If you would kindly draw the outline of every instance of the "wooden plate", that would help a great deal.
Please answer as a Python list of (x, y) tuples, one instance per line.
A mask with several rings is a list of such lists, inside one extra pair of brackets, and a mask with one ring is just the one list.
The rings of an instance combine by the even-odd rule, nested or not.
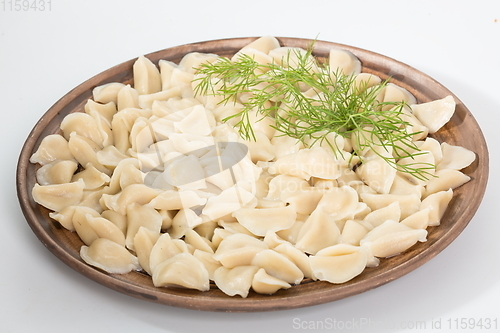
[[(307, 282), (279, 292), (273, 295), (262, 295), (251, 292), (247, 298), (226, 296), (214, 286), (210, 291), (202, 292), (177, 288), (155, 288), (149, 276), (138, 272), (121, 275), (108, 274), (89, 266), (80, 259), (79, 250), (83, 244), (77, 235), (63, 228), (48, 216), (49, 211), (33, 201), (31, 191), (36, 181), (35, 176), (36, 166), (30, 163), (29, 159), (45, 136), (57, 132), (62, 119), (71, 112), (80, 112), (88, 99), (92, 97), (92, 88), (110, 82), (132, 83), (132, 71), (133, 59), (102, 72), (72, 90), (58, 101), (42, 116), (29, 135), (20, 154), (17, 171), (17, 188), (20, 204), (28, 223), (41, 242), (55, 255), (70, 267), (98, 283), (128, 295), (145, 300), (178, 307), (210, 311), (240, 312), (263, 311), (297, 308), (330, 302), (361, 293), (389, 282), (410, 272), (428, 261), (450, 244), (469, 223), (479, 206), (485, 191), (489, 171), (487, 146), (480, 128), (472, 115), (463, 103), (446, 88), (430, 77), (407, 65), (382, 55), (350, 46), (316, 40), (314, 55), (327, 58), (331, 47), (339, 47), (350, 51), (362, 61), (363, 71), (375, 74), (384, 79), (391, 75), (391, 81), (413, 93), (420, 103), (442, 98), (452, 94), (457, 102), (456, 111), (450, 122), (433, 136), (438, 140), (465, 147), (477, 153), (477, 160), (463, 171), (472, 178), (470, 182), (457, 189), (440, 226), (430, 228), (427, 242), (419, 243), (403, 254), (387, 259), (382, 259), (378, 267), (366, 269), (363, 273), (347, 283), (335, 285), (324, 282)], [(161, 59), (179, 62), (186, 53), (193, 52), (215, 53), (224, 56), (230, 56), (256, 38), (238, 38), (187, 44), (152, 53), (146, 56), (156, 63)], [(312, 40), (292, 38), (278, 38), (282, 45), (307, 48)]]

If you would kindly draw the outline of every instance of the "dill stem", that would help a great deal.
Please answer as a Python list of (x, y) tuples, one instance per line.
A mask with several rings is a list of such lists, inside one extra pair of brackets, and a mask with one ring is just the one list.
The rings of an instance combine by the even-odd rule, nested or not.
[[(245, 106), (240, 112), (222, 120), (237, 119), (236, 126), (245, 140), (256, 140), (249, 114), (253, 110), (262, 117), (273, 117), (275, 121), (275, 129), (283, 134), (304, 142), (312, 139), (313, 143), (326, 141), (331, 147), (339, 150), (326, 136), (333, 132), (352, 140), (354, 149), (353, 153), (361, 157), (366, 149), (372, 150), (390, 165), (399, 171), (411, 174), (419, 179), (426, 180), (434, 166), (413, 167), (411, 163), (401, 166), (396, 162), (403, 158), (414, 158), (421, 153), (412, 140), (413, 133), (407, 133), (405, 129), (411, 124), (404, 120), (403, 108), (407, 105), (403, 102), (382, 102), (378, 100), (380, 92), (386, 87), (388, 80), (368, 88), (366, 82), (356, 86), (355, 76), (334, 72), (330, 68), (311, 61), (312, 50), (305, 53), (296, 52), (283, 58), (281, 65), (275, 63), (259, 64), (251, 57), (243, 54), (235, 62), (223, 57), (216, 63), (201, 65), (197, 70), (199, 75), (196, 81), (195, 94), (223, 96), (221, 104), (239, 102)], [(250, 94), (245, 102), (240, 100), (244, 94)], [(392, 153), (390, 157), (380, 151), (380, 147), (383, 151)]]

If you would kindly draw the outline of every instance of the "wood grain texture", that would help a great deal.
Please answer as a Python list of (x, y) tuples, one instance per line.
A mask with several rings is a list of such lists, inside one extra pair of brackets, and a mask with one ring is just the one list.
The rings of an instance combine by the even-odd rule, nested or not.
[[(79, 250), (83, 244), (76, 234), (66, 230), (48, 216), (49, 211), (33, 201), (31, 191), (36, 181), (35, 176), (36, 166), (30, 163), (29, 159), (45, 136), (57, 132), (62, 119), (69, 113), (82, 111), (87, 100), (92, 97), (92, 88), (110, 82), (133, 83), (132, 72), (133, 59), (111, 68), (93, 77), (72, 90), (58, 101), (42, 116), (29, 135), (19, 156), (17, 172), (17, 188), (20, 205), (30, 227), (46, 248), (69, 266), (90, 279), (117, 291), (140, 299), (178, 307), (208, 311), (241, 312), (269, 311), (304, 307), (334, 301), (370, 290), (405, 275), (430, 260), (451, 243), (464, 229), (477, 211), (485, 192), (489, 170), (487, 145), (478, 124), (468, 109), (452, 92), (430, 77), (407, 65), (382, 55), (350, 46), (323, 41), (316, 41), (314, 55), (327, 59), (330, 48), (337, 47), (351, 51), (362, 61), (363, 71), (375, 74), (384, 79), (390, 76), (392, 82), (410, 91), (417, 99), (419, 103), (426, 102), (452, 95), (457, 102), (456, 111), (449, 123), (433, 136), (438, 140), (465, 147), (475, 152), (478, 158), (464, 172), (471, 177), (471, 181), (455, 190), (455, 195), (439, 227), (430, 227), (427, 242), (419, 243), (400, 255), (387, 259), (382, 259), (378, 267), (368, 268), (360, 275), (346, 283), (338, 285), (321, 282), (308, 281), (287, 290), (281, 290), (272, 295), (261, 295), (251, 291), (247, 298), (226, 296), (212, 284), (211, 290), (206, 292), (176, 288), (154, 288), (150, 276), (140, 272), (118, 275), (109, 274), (89, 266), (80, 259)], [(230, 56), (254, 39), (249, 37), (201, 42), (179, 46), (145, 55), (155, 63), (162, 59), (179, 62), (187, 52), (204, 52)], [(277, 38), (283, 46), (309, 47), (311, 40), (292, 38)]]

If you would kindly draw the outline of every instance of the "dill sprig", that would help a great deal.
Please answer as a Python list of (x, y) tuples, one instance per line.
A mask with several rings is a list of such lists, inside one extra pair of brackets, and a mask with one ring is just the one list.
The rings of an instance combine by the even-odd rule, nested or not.
[[(256, 140), (250, 116), (251, 111), (257, 112), (261, 120), (269, 115), (275, 119), (275, 129), (285, 135), (310, 144), (326, 142), (334, 152), (340, 152), (341, 148), (336, 146), (336, 140), (330, 141), (327, 136), (333, 132), (352, 140), (354, 149), (353, 154), (362, 158), (363, 152), (369, 149), (374, 152), (395, 169), (413, 175), (416, 179), (427, 180), (434, 165), (418, 163), (397, 164), (399, 160), (406, 157), (413, 158), (426, 152), (420, 151), (411, 138), (418, 133), (409, 133), (405, 130), (410, 124), (404, 120), (404, 110), (407, 105), (403, 102), (381, 102), (378, 97), (390, 80), (388, 79), (370, 88), (365, 81), (356, 86), (355, 76), (332, 70), (326, 65), (321, 64), (312, 56), (312, 47), (305, 52), (291, 51), (282, 59), (280, 64), (274, 62), (266, 64), (258, 63), (250, 55), (242, 54), (234, 61), (222, 57), (217, 62), (199, 65), (194, 94), (222, 96), (221, 104), (240, 102), (244, 107), (241, 111), (222, 120), (237, 119), (236, 126), (244, 139)], [(247, 95), (244, 102), (240, 101), (241, 95)]]

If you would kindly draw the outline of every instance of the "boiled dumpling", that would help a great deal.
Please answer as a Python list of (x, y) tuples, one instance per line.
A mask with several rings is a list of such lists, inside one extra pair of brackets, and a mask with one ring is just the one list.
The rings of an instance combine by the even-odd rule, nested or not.
[[(403, 88), (392, 83), (388, 83), (385, 87), (383, 94), (384, 94), (383, 99), (383, 103), (395, 103), (404, 102), (411, 105), (416, 103), (415, 97), (407, 90)], [(394, 106), (390, 104), (382, 107), (383, 108), (391, 108)]]
[(259, 251), (256, 255), (255, 255), (251, 263), (253, 265), (265, 269), (268, 274), (284, 281), (291, 284), (298, 284), (302, 281), (304, 277), (304, 273), (288, 258), (282, 254), (270, 249)]
[(149, 94), (157, 92), (161, 90), (162, 86), (160, 73), (157, 67), (147, 58), (141, 55), (133, 64), (134, 87), (138, 92), (140, 94)]
[(153, 270), (153, 284), (157, 287), (181, 287), (203, 291), (206, 291), (210, 289), (209, 278), (208, 272), (202, 262), (192, 255), (193, 254), (183, 252), (178, 254), (167, 260), (157, 265)]
[(347, 220), (343, 227), (342, 232), (339, 239), (339, 243), (350, 244), (350, 245), (359, 246), (361, 240), (370, 230), (366, 225), (359, 222), (355, 220)]
[(436, 178), (432, 178), (426, 185), (425, 196), (442, 191), (445, 191), (449, 189), (454, 189), (468, 182), (471, 178), (467, 175), (458, 170), (450, 169), (440, 169), (435, 173)]
[(57, 160), (75, 160), (68, 146), (68, 141), (62, 136), (58, 134), (52, 134), (43, 138), (37, 150), (30, 158), (30, 163), (38, 163), (44, 165)]
[[(172, 239), (168, 233), (164, 233), (160, 235), (158, 237), (156, 241), (151, 248), (148, 258), (150, 259), (148, 264), (151, 271), (153, 271), (157, 265), (165, 261), (170, 259), (176, 255), (180, 253), (185, 252), (181, 245), (180, 240)], [(138, 231), (145, 232), (141, 231), (145, 227), (141, 227)], [(155, 234), (157, 233), (153, 231)]]
[(80, 254), (83, 260), (90, 265), (101, 269), (112, 274), (124, 274), (134, 270), (139, 270), (140, 266), (137, 258), (133, 255), (124, 247), (110, 240), (103, 238), (98, 238), (89, 246), (82, 246), (80, 250)]
[(262, 209), (246, 208), (242, 208), (236, 211), (232, 214), (238, 221), (243, 226), (257, 236), (265, 236), (268, 231), (277, 231), (290, 228), (295, 222), (297, 213), (292, 206), (285, 206), (287, 207), (267, 208)]
[(251, 236), (244, 234), (231, 234), (231, 235), (223, 239), (218, 246), (213, 257), (223, 265), (228, 268), (232, 268), (238, 266), (246, 266), (251, 264), (256, 254), (268, 248), (267, 244), (260, 240)]
[(305, 253), (300, 250), (287, 241), (285, 241), (273, 248), (273, 250), (285, 256), (293, 262), (303, 273), (306, 278), (312, 278), (312, 273), (308, 257)]
[(152, 273), (150, 266), (150, 254), (154, 245), (157, 241), (161, 234), (150, 230), (144, 227), (140, 227), (138, 231), (134, 237), (134, 244), (135, 252), (137, 256), (139, 263), (146, 272), (151, 275)]
[(75, 182), (62, 184), (44, 185), (35, 184), (32, 190), (32, 195), (34, 200), (41, 205), (53, 211), (59, 211), (66, 207), (78, 204), (82, 199), (85, 186), (85, 182), (81, 179)]
[(295, 245), (297, 248), (309, 254), (313, 254), (326, 247), (333, 245), (337, 243), (340, 235), (340, 231), (333, 217), (320, 209), (316, 209), (307, 219), (301, 228), (297, 237), (297, 241)]
[(413, 113), (429, 130), (431, 134), (436, 132), (444, 125), (450, 120), (455, 111), (455, 106), (456, 104), (454, 98), (451, 96), (446, 96), (445, 98), (425, 103), (412, 105), (411, 106)]
[(335, 48), (331, 48), (329, 55), (329, 66), (333, 73), (338, 73), (345, 75), (353, 75), (357, 74), (361, 72), (361, 63), (358, 58), (349, 51)]
[(216, 124), (215, 119), (212, 113), (208, 111), (201, 105), (198, 105), (193, 107), (191, 111), (180, 121), (174, 123), (174, 128), (178, 131), (182, 133), (194, 134), (201, 135), (210, 135), (212, 132)]
[(361, 273), (367, 265), (368, 261), (368, 254), (363, 248), (356, 246), (345, 244), (338, 244), (326, 248), (320, 251), (313, 256), (309, 257), (310, 262), (313, 273), (315, 279), (332, 283), (343, 283), (350, 280)]
[(213, 253), (214, 251), (213, 245), (211, 244), (210, 240), (198, 234), (195, 230), (191, 229), (187, 229), (184, 235), (184, 242), (189, 245), (196, 249), (206, 252)]
[(157, 196), (151, 200), (150, 205), (157, 209), (172, 210), (176, 210), (192, 208), (198, 206), (204, 205), (208, 199), (200, 197), (198, 193), (194, 191), (190, 190), (179, 191), (171, 190), (166, 190), (161, 193)]
[(68, 147), (71, 153), (81, 166), (85, 166), (90, 163), (91, 164), (100, 171), (107, 174), (111, 174), (111, 170), (99, 163), (96, 153), (101, 149), (95, 142), (88, 138), (84, 136), (80, 135), (75, 132), (69, 134)]
[(349, 186), (342, 186), (340, 187), (334, 187), (325, 192), (318, 204), (318, 208), (323, 210), (327, 214), (331, 215), (335, 220), (340, 220), (348, 218), (352, 218), (356, 211), (359, 205), (359, 196), (356, 190)]
[[(362, 164), (355, 170), (361, 180), (368, 185), (378, 193), (387, 194), (390, 190), (396, 175), (396, 169), (392, 167), (389, 163), (380, 156), (374, 153), (364, 155)], [(385, 159), (392, 159), (392, 148), (387, 151), (379, 152)]]
[(280, 289), (287, 289), (291, 287), (289, 283), (270, 275), (262, 268), (261, 268), (254, 274), (251, 286), (254, 291), (261, 294), (273, 294)]
[(36, 176), (37, 182), (41, 185), (59, 184), (70, 183), (72, 179), (74, 172), (78, 169), (78, 164), (72, 160), (56, 160), (47, 164), (46, 164), (39, 168), (36, 172)]
[(463, 147), (451, 145), (445, 142), (444, 141), (441, 145), (443, 156), (441, 162), (436, 166), (437, 170), (447, 169), (451, 169), (460, 170), (470, 165), (474, 161), (476, 157), (475, 153)]
[(429, 215), (430, 209), (428, 208), (423, 208), (425, 209), (421, 209), (415, 213), (407, 217), (400, 222), (402, 224), (410, 227), (414, 229), (425, 229), (428, 227), (429, 223)]
[(340, 175), (340, 171), (338, 163), (331, 154), (321, 147), (315, 147), (302, 149), (295, 153), (286, 155), (280, 158), (268, 169), (271, 174), (282, 174), (294, 176), (308, 180), (312, 177), (315, 177), (323, 179), (337, 179)]
[(222, 266), (220, 263), (213, 258), (213, 253), (206, 252), (201, 250), (195, 249), (193, 253), (194, 256), (199, 260), (200, 260), (207, 270), (209, 274), (209, 278), (210, 280), (214, 280), (214, 273), (218, 268)]
[(244, 298), (246, 298), (252, 285), (252, 282), (255, 274), (259, 268), (255, 266), (239, 266), (232, 268), (220, 267), (215, 270), (213, 275), (214, 281), (218, 288), (222, 290), (226, 294), (230, 296), (239, 295)]
[(100, 217), (99, 213), (93, 209), (87, 207), (81, 206), (77, 206), (73, 214), (72, 219), (72, 223), (75, 230), (78, 235), (83, 242), (88, 246), (92, 244), (99, 236), (92, 226), (89, 223), (89, 217)]
[(422, 242), (426, 241), (427, 231), (423, 229), (413, 229), (405, 225), (395, 221), (387, 220), (387, 221), (371, 230), (361, 241), (360, 244), (362, 247), (367, 246), (372, 254), (377, 257), (389, 257), (400, 253), (406, 250), (418, 242)]
[(360, 193), (361, 200), (369, 206), (372, 210), (376, 210), (387, 206), (396, 201), (398, 201), (400, 205), (401, 211), (401, 220), (416, 212), (420, 209), (420, 205), (421, 203), (419, 195), (415, 194), (400, 195), (394, 194), (382, 194), (364, 193)]
[(118, 92), (125, 86), (123, 83), (115, 82), (111, 82), (113, 83), (104, 84), (96, 87), (92, 90), (93, 96), (94, 101), (99, 102), (105, 104), (113, 101), (116, 105)]
[(255, 49), (267, 54), (272, 50), (277, 48), (280, 47), (280, 44), (276, 37), (272, 36), (263, 36), (248, 44), (240, 50), (244, 50), (250, 48)]
[(105, 238), (110, 240), (120, 245), (125, 246), (125, 237), (124, 233), (120, 229), (120, 228), (110, 221), (105, 218), (101, 216), (94, 216), (91, 214), (86, 214), (86, 218), (88, 225), (92, 228), (99, 238)]
[(148, 205), (142, 205), (138, 203), (134, 202), (126, 206), (127, 225), (126, 240), (126, 245), (128, 249), (134, 250), (134, 238), (136, 234), (141, 227), (144, 227), (151, 231), (159, 233), (161, 229), (163, 219), (159, 212), (152, 207)]
[(449, 204), (453, 197), (453, 191), (451, 188), (446, 191), (442, 191), (431, 194), (423, 200), (421, 205), (421, 209), (429, 208), (429, 226), (435, 226), (439, 225), (442, 218)]
[(49, 217), (57, 221), (65, 228), (71, 231), (75, 231), (75, 229), (73, 223), (73, 217), (75, 210), (78, 206), (70, 206), (63, 208), (61, 211), (57, 212), (51, 212), (49, 213)]
[(70, 140), (70, 134), (74, 132), (79, 135), (87, 138), (91, 140), (96, 144), (102, 148), (103, 142), (103, 138), (96, 121), (93, 117), (86, 113), (79, 112), (75, 112), (68, 115), (62, 121), (60, 126), (64, 136), (66, 140)]
[(143, 205), (148, 203), (160, 193), (160, 191), (156, 189), (151, 188), (143, 184), (133, 184), (126, 187), (120, 192), (114, 195), (104, 194), (101, 199), (101, 203), (104, 207), (108, 208), (125, 215), (127, 210), (127, 206), (133, 203)]
[(395, 201), (385, 207), (374, 210), (369, 213), (364, 217), (363, 221), (366, 222), (375, 227), (383, 223), (388, 220), (400, 221), (401, 217), (401, 209), (399, 201)]
[(206, 205), (201, 212), (212, 220), (222, 219), (226, 216), (231, 214), (241, 208), (249, 207), (252, 208), (256, 207), (258, 202), (253, 193), (245, 189), (243, 186), (235, 185), (225, 190), (219, 195), (208, 198)]
[(85, 169), (79, 172), (72, 177), (71, 181), (77, 181), (80, 179), (84, 180), (86, 190), (93, 190), (97, 189), (110, 182), (111, 178), (106, 174), (102, 172), (95, 168), (92, 164), (85, 165)]

